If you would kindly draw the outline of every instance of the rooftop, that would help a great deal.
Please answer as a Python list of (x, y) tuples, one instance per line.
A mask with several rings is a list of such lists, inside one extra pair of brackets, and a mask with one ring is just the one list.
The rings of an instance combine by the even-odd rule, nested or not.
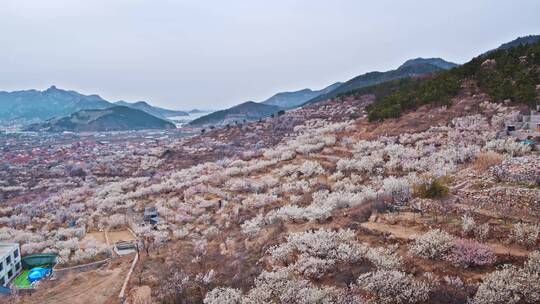
[(19, 247), (19, 244), (15, 243), (0, 243), (0, 257), (2, 257), (7, 254), (11, 252)]

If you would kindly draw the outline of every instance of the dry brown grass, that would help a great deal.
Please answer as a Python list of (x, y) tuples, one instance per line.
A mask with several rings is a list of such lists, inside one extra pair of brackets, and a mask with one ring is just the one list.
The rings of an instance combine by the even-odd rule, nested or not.
[(474, 167), (477, 171), (482, 172), (486, 171), (488, 169), (493, 166), (501, 164), (503, 160), (503, 156), (502, 155), (495, 152), (489, 151), (487, 152), (483, 152), (478, 154), (474, 164)]
[(151, 292), (151, 288), (148, 286), (144, 285), (144, 286), (135, 287), (131, 292), (130, 301), (132, 301), (127, 303), (138, 304), (150, 304), (152, 303)]

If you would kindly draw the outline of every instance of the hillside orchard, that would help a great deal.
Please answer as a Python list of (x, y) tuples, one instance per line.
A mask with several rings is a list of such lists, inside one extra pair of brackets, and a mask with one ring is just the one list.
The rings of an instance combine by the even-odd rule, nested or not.
[[(427, 107), (389, 122), (368, 122), (367, 115), (351, 117), (350, 113), (365, 113), (365, 105), (354, 100), (332, 101), (291, 111), (279, 117), (228, 128), (214, 129), (194, 138), (178, 140), (153, 156), (135, 152), (114, 166), (130, 168), (128, 174), (117, 171), (99, 175), (90, 170), (85, 176), (48, 178), (36, 176), (33, 183), (14, 184), (7, 180), (1, 184), (5, 199), (0, 209), (0, 240), (21, 243), (22, 253), (55, 252), (59, 254), (59, 263), (66, 266), (95, 261), (111, 256), (111, 248), (89, 237), (94, 232), (131, 228), (141, 241), (141, 257), (130, 282), (129, 287), (150, 286), (153, 300), (165, 303), (322, 303), (538, 303), (540, 299), (540, 254), (538, 250), (540, 200), (538, 152), (512, 139), (497, 139), (496, 134), (517, 109), (492, 103), (483, 95), (465, 95), (450, 101), (455, 104), (451, 108)], [(154, 206), (162, 221), (153, 226), (141, 220), (144, 207)], [(418, 128), (415, 115), (421, 115), (430, 125)], [(201, 160), (190, 164), (187, 159)], [(244, 146), (242, 138), (251, 143)]]

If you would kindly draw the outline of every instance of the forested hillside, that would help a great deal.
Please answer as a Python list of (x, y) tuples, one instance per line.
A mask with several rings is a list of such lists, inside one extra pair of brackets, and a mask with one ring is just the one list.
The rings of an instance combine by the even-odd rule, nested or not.
[(497, 102), (508, 100), (517, 103), (532, 105), (536, 102), (535, 86), (540, 82), (540, 42), (535, 44), (523, 45), (508, 49), (500, 49), (475, 58), (463, 65), (447, 71), (443, 71), (433, 76), (418, 80), (406, 80), (396, 81), (361, 90), (346, 93), (341, 96), (371, 93), (377, 93), (377, 98), (375, 102), (368, 110), (370, 120), (376, 120), (399, 116), (405, 111), (415, 109), (425, 104), (442, 105), (450, 105), (449, 100), (458, 93), (463, 82), (467, 80), (475, 81), (480, 90), (490, 95), (493, 100)]
[(416, 77), (420, 77), (428, 75), (457, 66), (457, 64), (446, 61), (440, 58), (415, 58), (407, 61), (397, 68), (397, 69), (384, 72), (380, 72), (376, 71), (363, 74), (355, 77), (345, 82), (333, 90), (324, 94), (322, 94), (306, 102), (306, 104), (311, 104), (335, 97), (346, 92), (361, 89), (365, 87), (376, 85), (390, 81), (405, 78)]

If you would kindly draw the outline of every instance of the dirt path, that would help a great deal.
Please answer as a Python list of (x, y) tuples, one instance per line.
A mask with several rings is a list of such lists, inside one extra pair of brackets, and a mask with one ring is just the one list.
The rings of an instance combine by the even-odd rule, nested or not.
[(527, 257), (530, 253), (530, 251), (518, 247), (503, 245), (505, 244), (495, 243), (486, 243), (486, 245), (490, 247), (496, 255), (509, 255), (519, 257)]
[[(409, 240), (413, 240), (415, 236), (423, 233), (423, 231), (415, 227), (406, 227), (398, 225), (391, 225), (382, 223), (370, 222), (365, 222), (359, 225), (364, 228), (369, 230), (392, 235), (394, 237), (400, 239)], [(504, 244), (498, 243), (490, 242), (485, 244), (490, 247), (496, 255), (509, 255), (517, 257), (527, 257), (531, 251), (517, 247), (513, 246), (508, 246)]]
[(424, 233), (419, 229), (411, 227), (407, 227), (396, 225), (392, 225), (380, 223), (372, 222), (365, 222), (360, 224), (360, 226), (369, 230), (389, 234), (395, 237), (400, 239), (413, 240), (416, 235)]
[[(455, 204), (455, 206), (457, 206), (463, 209), (464, 210), (472, 212), (489, 217), (502, 221), (504, 219), (498, 213), (493, 211), (480, 208), (475, 208), (475, 207), (463, 204)], [(534, 217), (528, 216), (507, 216), (507, 219), (509, 219), (517, 221), (526, 221), (534, 223), (538, 220)]]

